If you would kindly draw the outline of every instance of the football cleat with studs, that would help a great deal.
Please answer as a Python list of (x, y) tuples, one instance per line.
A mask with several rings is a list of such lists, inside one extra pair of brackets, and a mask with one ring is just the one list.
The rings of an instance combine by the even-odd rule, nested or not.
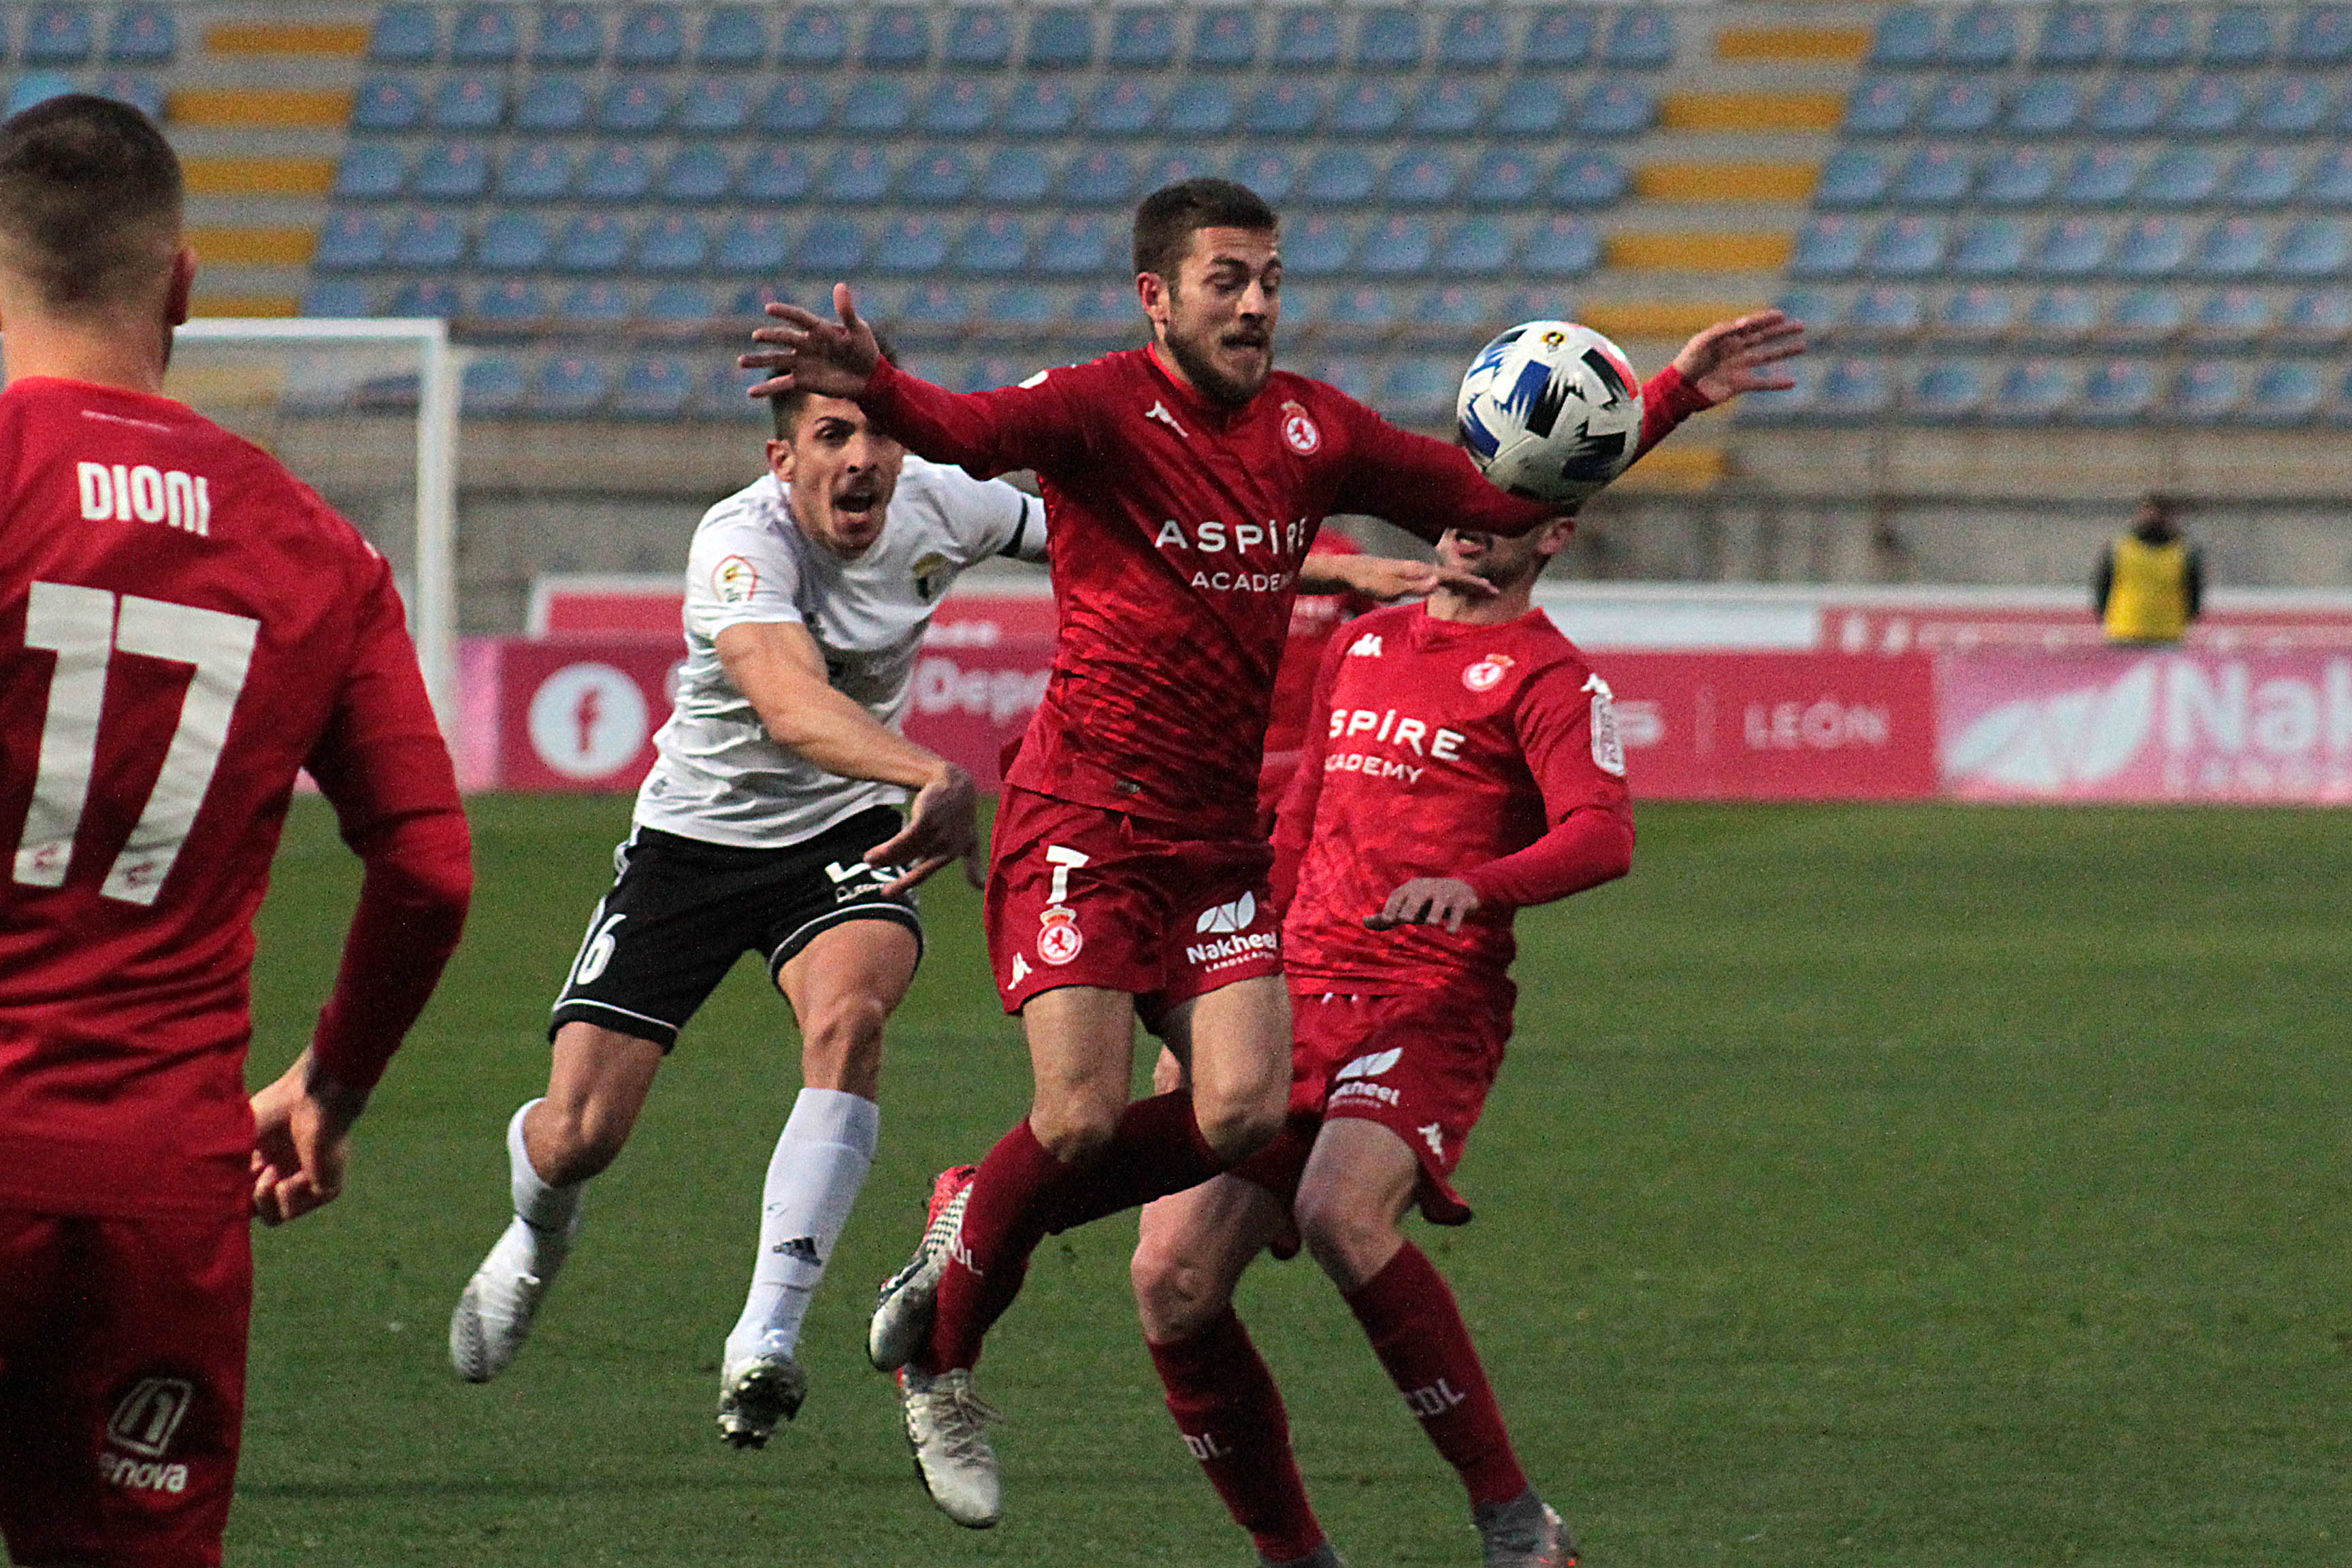
[(759, 1349), (751, 1357), (724, 1369), (716, 1423), (720, 1437), (737, 1449), (763, 1447), (780, 1422), (793, 1420), (804, 1401), (808, 1377), (781, 1333), (765, 1336)]
[(868, 1357), (877, 1370), (895, 1373), (908, 1363), (930, 1331), (940, 1282), (962, 1217), (978, 1167), (960, 1164), (937, 1175), (928, 1204), (929, 1226), (909, 1262), (881, 1287), (869, 1327)]

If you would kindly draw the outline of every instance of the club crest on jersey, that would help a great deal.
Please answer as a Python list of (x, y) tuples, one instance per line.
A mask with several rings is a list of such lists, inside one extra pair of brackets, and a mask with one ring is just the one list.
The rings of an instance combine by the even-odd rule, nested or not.
[(1467, 668), (1463, 674), (1463, 681), (1466, 689), (1475, 693), (1485, 693), (1496, 686), (1516, 661), (1508, 655), (1490, 654)]
[(758, 584), (759, 577), (757, 568), (745, 556), (730, 555), (721, 560), (712, 570), (711, 582), (713, 592), (722, 604), (739, 605), (748, 603)]
[(926, 604), (935, 601), (951, 582), (951, 563), (944, 554), (932, 551), (913, 563), (912, 574), (918, 592)]
[(1294, 452), (1303, 457), (1312, 455), (1319, 449), (1321, 440), (1319, 429), (1302, 405), (1295, 401), (1286, 401), (1282, 405), (1282, 434), (1286, 442)]
[(1076, 913), (1066, 906), (1053, 905), (1041, 912), (1041, 931), (1036, 942), (1036, 949), (1042, 961), (1056, 966), (1067, 964), (1078, 956), (1083, 947), (1083, 937), (1077, 928)]

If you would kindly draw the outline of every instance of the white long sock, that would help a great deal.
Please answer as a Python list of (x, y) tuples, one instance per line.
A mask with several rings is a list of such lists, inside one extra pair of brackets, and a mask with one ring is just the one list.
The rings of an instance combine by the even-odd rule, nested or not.
[(511, 1118), (507, 1131), (511, 1192), (515, 1216), (499, 1247), (511, 1253), (521, 1270), (548, 1279), (562, 1267), (577, 1230), (585, 1181), (562, 1186), (551, 1185), (539, 1175), (528, 1156), (523, 1131), (524, 1117), (540, 1100), (526, 1102)]
[(743, 1312), (728, 1338), (726, 1351), (730, 1362), (751, 1356), (769, 1334), (782, 1335), (786, 1350), (796, 1346), (809, 1301), (870, 1169), (878, 1137), (878, 1108), (873, 1100), (842, 1091), (803, 1088), (778, 1142), (766, 1173), (758, 1254)]

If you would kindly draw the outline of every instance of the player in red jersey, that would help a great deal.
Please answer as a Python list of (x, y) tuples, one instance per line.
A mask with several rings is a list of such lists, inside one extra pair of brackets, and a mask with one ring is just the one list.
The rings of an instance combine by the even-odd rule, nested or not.
[[(878, 1365), (901, 1365), (909, 1438), (932, 1499), (959, 1523), (985, 1527), (1000, 1515), (999, 1486), (971, 1374), (988, 1328), (1012, 1301), (1041, 1237), (1204, 1181), (1261, 1147), (1281, 1125), (1290, 1022), (1255, 804), (1267, 711), (1300, 565), (1325, 515), (1339, 510), (1383, 516), (1432, 541), (1451, 525), (1516, 535), (1551, 520), (1554, 509), (1504, 495), (1455, 447), (1400, 430), (1337, 389), (1272, 367), (1282, 269), (1276, 215), (1252, 191), (1205, 178), (1158, 190), (1138, 208), (1133, 260), (1153, 343), (981, 395), (953, 395), (883, 362), (845, 286), (835, 288), (836, 323), (784, 304), (742, 363), (779, 373), (754, 395), (804, 389), (855, 399), (913, 451), (983, 474), (1034, 468), (1047, 503), (1059, 637), (1049, 685), (1010, 772), (994, 828), (985, 919), (1003, 1004), (1022, 1016), (1037, 1082), (1034, 1105), (939, 1214), (914, 1261), (884, 1289), (869, 1347)], [(1188, 1066), (1188, 1086), (1129, 1104), (1135, 1021), (1139, 1016)], [(1644, 390), (1656, 435), (1708, 401), (1672, 368)], [(1774, 337), (1777, 315), (1716, 341), (1711, 353), (1751, 356)]]
[[(135, 109), (74, 95), (45, 102), (0, 125), (0, 300), (7, 384), (0, 397), (0, 1534), (18, 1564), (217, 1565), (241, 1432), (250, 1281), (249, 1215), (277, 1224), (332, 1199), (342, 1182), (350, 1127), (457, 942), (471, 884), (466, 824), (386, 562), (263, 451), (160, 395), (174, 326), (185, 320), (195, 258), (183, 244), (181, 169), (163, 136)], [(242, 1088), (254, 917), (299, 769), (317, 779), (367, 869), (335, 989), (301, 1058), (248, 1103)]]

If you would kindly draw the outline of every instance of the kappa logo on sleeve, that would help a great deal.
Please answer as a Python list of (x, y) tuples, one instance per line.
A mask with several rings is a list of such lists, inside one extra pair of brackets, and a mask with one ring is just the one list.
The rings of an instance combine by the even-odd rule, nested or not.
[(1348, 649), (1348, 657), (1381, 657), (1383, 653), (1381, 637), (1380, 634), (1367, 632), (1359, 637)]
[(714, 595), (723, 604), (739, 606), (749, 602), (760, 583), (757, 567), (745, 557), (739, 554), (725, 557), (712, 569), (711, 584)]

